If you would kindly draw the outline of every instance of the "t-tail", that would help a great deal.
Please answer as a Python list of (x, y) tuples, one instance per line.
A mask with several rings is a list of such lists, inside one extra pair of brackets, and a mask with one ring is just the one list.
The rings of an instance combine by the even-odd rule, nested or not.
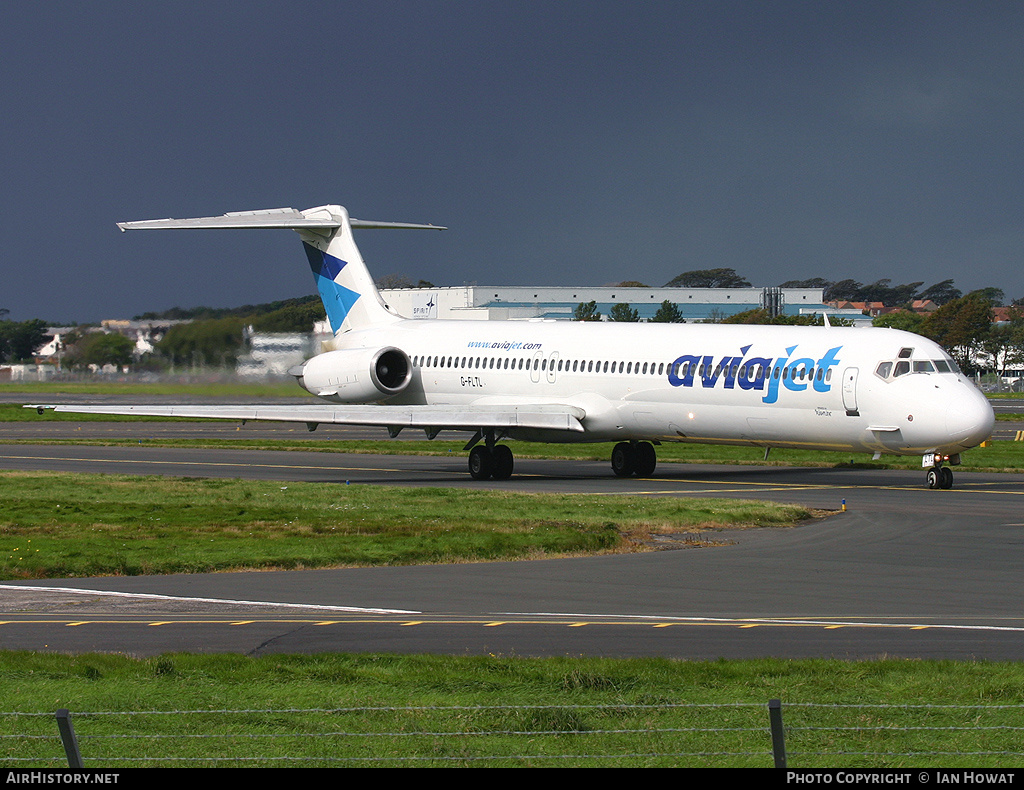
[(335, 204), (303, 210), (288, 208), (229, 213), (222, 216), (186, 219), (166, 219), (118, 223), (120, 230), (147, 229), (235, 229), (239, 228), (292, 229), (299, 233), (332, 329), (335, 334), (401, 320), (400, 316), (384, 302), (376, 288), (353, 238), (352, 229), (445, 229), (441, 226), (403, 223), (366, 221), (350, 218), (346, 209)]

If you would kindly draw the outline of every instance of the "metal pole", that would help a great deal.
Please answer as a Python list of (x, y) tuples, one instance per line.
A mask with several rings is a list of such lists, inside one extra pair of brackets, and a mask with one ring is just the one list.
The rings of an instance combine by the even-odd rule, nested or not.
[(79, 749), (70, 717), (70, 713), (68, 709), (59, 709), (55, 714), (60, 735), (68, 761), (69, 768), (76, 769), (80, 769), (84, 768), (83, 762)]
[(786, 759), (784, 733), (782, 720), (781, 705), (781, 700), (775, 699), (768, 702), (772, 741), (774, 764), (776, 768), (786, 768)]

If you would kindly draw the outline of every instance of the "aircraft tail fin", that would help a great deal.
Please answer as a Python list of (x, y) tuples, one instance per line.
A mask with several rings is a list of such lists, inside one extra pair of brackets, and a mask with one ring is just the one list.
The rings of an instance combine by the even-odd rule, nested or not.
[(235, 229), (239, 228), (292, 229), (299, 233), (333, 332), (337, 333), (400, 320), (400, 316), (385, 303), (378, 292), (353, 238), (352, 229), (445, 229), (439, 226), (405, 223), (366, 221), (350, 218), (345, 208), (334, 204), (301, 211), (285, 208), (229, 213), (221, 216), (186, 219), (165, 219), (117, 223), (122, 231), (137, 229)]

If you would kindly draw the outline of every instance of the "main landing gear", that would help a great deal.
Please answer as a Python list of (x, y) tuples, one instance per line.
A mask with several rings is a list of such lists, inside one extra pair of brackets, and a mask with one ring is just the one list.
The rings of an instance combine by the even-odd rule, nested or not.
[(471, 449), (469, 457), (469, 470), (472, 478), (476, 480), (484, 480), (488, 479), (503, 480), (510, 478), (512, 474), (514, 465), (514, 455), (508, 446), (495, 444), (488, 446), (478, 444)]
[(959, 456), (946, 456), (936, 453), (923, 456), (923, 466), (931, 466), (926, 473), (926, 484), (929, 489), (951, 489), (953, 485), (953, 473), (951, 467), (943, 465), (946, 461), (952, 464), (959, 464)]
[(652, 444), (645, 442), (619, 442), (613, 449), (611, 459), (612, 468), (615, 474), (620, 477), (627, 477), (633, 475), (640, 477), (648, 477), (653, 474), (657, 463), (656, 452)]

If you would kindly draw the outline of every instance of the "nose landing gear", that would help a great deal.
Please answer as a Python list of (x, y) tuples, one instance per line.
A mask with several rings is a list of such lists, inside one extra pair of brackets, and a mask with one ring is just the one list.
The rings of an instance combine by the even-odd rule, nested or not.
[(947, 456), (937, 453), (930, 453), (923, 457), (923, 466), (930, 467), (926, 474), (926, 484), (929, 489), (951, 489), (953, 485), (953, 473), (949, 466), (945, 466), (944, 463), (959, 464), (959, 455)]
[(927, 472), (926, 479), (928, 488), (933, 489), (948, 489), (952, 488), (953, 482), (953, 475), (952, 470), (944, 466), (931, 469)]

